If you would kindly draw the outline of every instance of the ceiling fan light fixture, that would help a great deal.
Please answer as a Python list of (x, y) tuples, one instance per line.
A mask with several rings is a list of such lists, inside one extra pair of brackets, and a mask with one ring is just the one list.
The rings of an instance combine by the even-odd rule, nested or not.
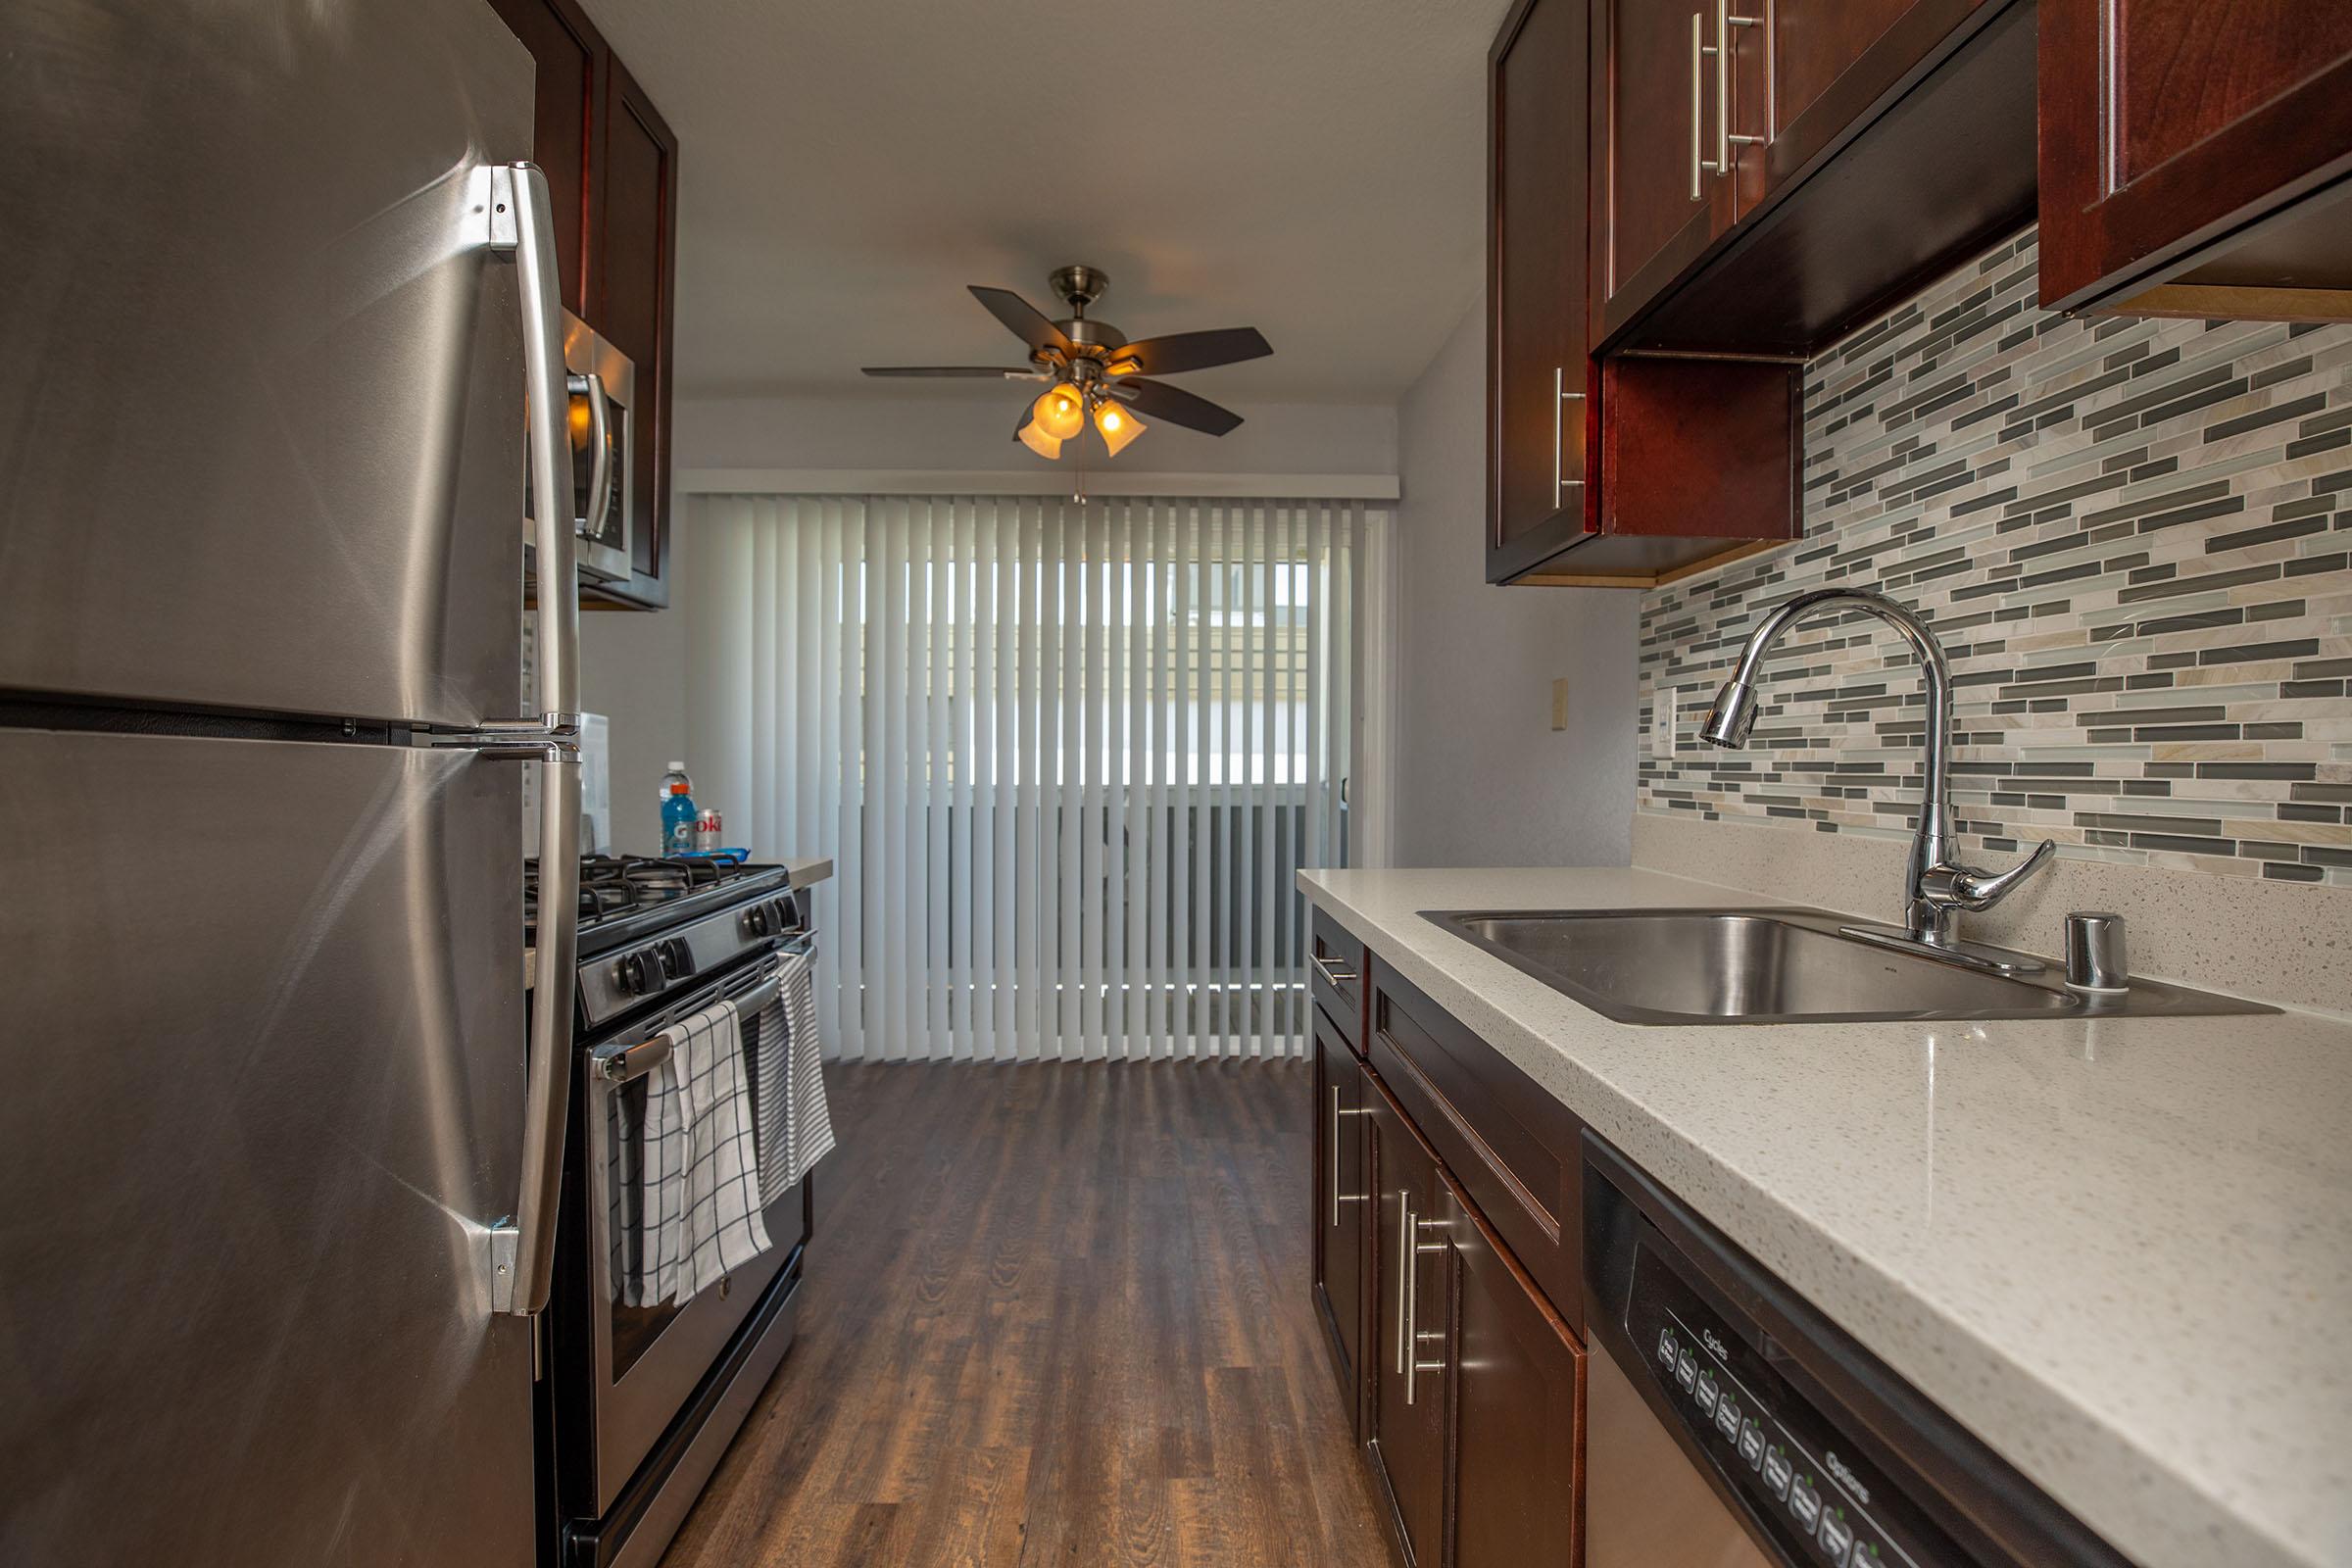
[(1040, 396), (1032, 406), (1032, 422), (1057, 444), (1079, 434), (1085, 424), (1085, 402), (1077, 391), (1066, 384), (1056, 384)]
[(1033, 409), (1031, 417), (1024, 421), (1015, 436), (1023, 444), (1049, 461), (1058, 460), (1063, 440), (1053, 435), (1041, 426)]
[(1145, 423), (1114, 400), (1105, 399), (1096, 410), (1095, 422), (1109, 455), (1114, 458), (1145, 430)]

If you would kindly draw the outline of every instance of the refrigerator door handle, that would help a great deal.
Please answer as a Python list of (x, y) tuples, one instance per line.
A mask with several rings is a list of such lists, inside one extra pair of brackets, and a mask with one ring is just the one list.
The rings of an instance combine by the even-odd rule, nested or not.
[(575, 504), (567, 430), (569, 395), (564, 360), (551, 203), (544, 174), (531, 164), (478, 170), (482, 239), (490, 254), (515, 262), (523, 336), (530, 486), (534, 522), (533, 590), (537, 615), (536, 720), (495, 720), (447, 743), (474, 746), (486, 757), (534, 760), (540, 770), (540, 844), (555, 851), (541, 857), (522, 1163), (515, 1210), (488, 1230), (493, 1309), (527, 1316), (543, 1310), (549, 1296), (570, 1083), (578, 880), (578, 857), (564, 851), (577, 844), (579, 811), (576, 577), (573, 553)]

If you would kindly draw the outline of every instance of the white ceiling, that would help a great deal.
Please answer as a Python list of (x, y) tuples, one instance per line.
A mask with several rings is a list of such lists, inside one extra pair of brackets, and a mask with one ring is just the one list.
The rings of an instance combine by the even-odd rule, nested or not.
[[(1066, 261), (1102, 267), (1113, 283), (1095, 313), (1134, 337), (1237, 324), (1257, 325), (1276, 347), (1273, 359), (1182, 377), (1182, 385), (1248, 411), (1251, 401), (1389, 402), (1423, 368), (1475, 294), (1484, 247), (1484, 53), (1508, 0), (1104, 0), (1092, 6), (1032, 0), (590, 0), (590, 11), (680, 137), (682, 170), (676, 384), (685, 396), (891, 393), (856, 372), (860, 364), (1020, 364), (1019, 345), (963, 291), (966, 282), (1007, 285), (1057, 317), (1045, 274)], [(1005, 398), (1002, 384), (929, 382), (947, 395)]]

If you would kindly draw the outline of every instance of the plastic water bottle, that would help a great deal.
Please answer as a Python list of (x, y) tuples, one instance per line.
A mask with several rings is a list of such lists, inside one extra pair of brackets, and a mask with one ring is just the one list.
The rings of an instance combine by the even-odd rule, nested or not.
[(661, 788), (661, 805), (662, 828), (662, 854), (666, 857), (695, 854), (698, 810), (692, 798), (692, 786), (682, 760), (671, 760)]

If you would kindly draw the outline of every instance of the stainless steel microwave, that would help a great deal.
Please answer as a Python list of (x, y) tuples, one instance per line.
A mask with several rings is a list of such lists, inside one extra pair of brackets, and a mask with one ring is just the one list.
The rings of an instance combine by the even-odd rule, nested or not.
[(570, 396), (568, 423), (576, 503), (577, 564), (583, 575), (598, 579), (626, 581), (632, 570), (635, 367), (620, 351), (568, 311), (564, 313), (564, 354)]

